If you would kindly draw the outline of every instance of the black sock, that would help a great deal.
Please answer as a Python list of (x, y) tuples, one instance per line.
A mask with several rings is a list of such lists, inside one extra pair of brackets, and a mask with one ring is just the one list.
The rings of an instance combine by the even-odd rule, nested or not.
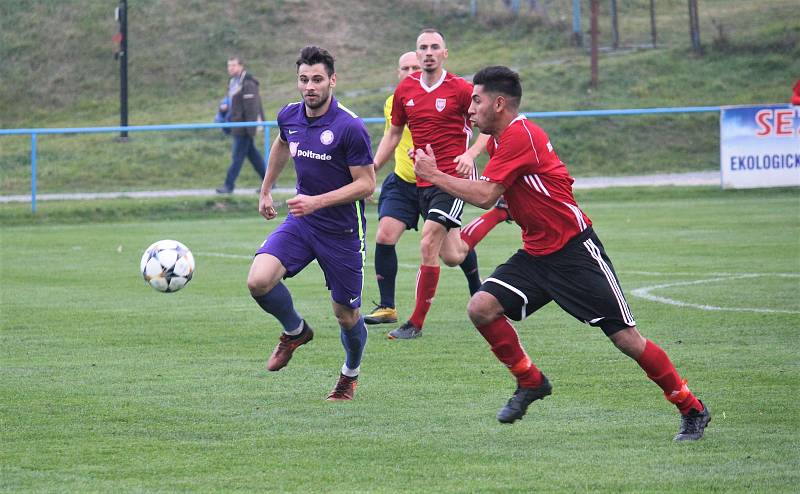
[(475, 250), (471, 249), (466, 256), (464, 260), (460, 265), (460, 267), (466, 276), (470, 293), (472, 295), (476, 293), (481, 285), (481, 280), (479, 274), (477, 256)]
[(396, 278), (398, 270), (398, 263), (395, 245), (376, 244), (375, 255), (375, 269), (380, 296), (380, 306), (395, 308), (395, 290)]

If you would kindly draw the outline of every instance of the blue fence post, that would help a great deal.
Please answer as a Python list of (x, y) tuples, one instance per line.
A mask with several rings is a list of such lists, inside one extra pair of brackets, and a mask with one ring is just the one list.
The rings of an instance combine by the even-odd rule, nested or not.
[(31, 202), (32, 214), (36, 214), (36, 199), (37, 183), (36, 179), (37, 175), (37, 134), (32, 132), (31, 137)]
[(573, 40), (578, 47), (583, 46), (583, 40), (581, 24), (581, 4), (580, 0), (573, 0), (572, 19)]

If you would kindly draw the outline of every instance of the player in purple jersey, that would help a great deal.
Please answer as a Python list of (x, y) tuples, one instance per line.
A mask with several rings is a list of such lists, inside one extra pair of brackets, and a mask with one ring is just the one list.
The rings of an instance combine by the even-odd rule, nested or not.
[(347, 355), (338, 381), (327, 400), (351, 400), (354, 395), (367, 333), (360, 311), (365, 253), (365, 230), (364, 199), (372, 194), (375, 188), (375, 175), (372, 163), (370, 138), (361, 119), (336, 101), (332, 93), (336, 80), (333, 57), (324, 49), (310, 46), (303, 49), (297, 61), (297, 83), (303, 101), (287, 105), (278, 114), (279, 137), (272, 144), (267, 172), (260, 192), (259, 213), (269, 221), (277, 216), (270, 190), (291, 155), (294, 160), (297, 178), (297, 195), (287, 201), (289, 213), (285, 221), (270, 234), (256, 253), (247, 280), (250, 293), (262, 309), (276, 317), (283, 327), (283, 333), (267, 364), (268, 371), (278, 371), (287, 364), (298, 347), (312, 340), (314, 330), (295, 311), (290, 293), (281, 280), (292, 277), (316, 259), (323, 271), (332, 300), (333, 310), (341, 329), (341, 340)]

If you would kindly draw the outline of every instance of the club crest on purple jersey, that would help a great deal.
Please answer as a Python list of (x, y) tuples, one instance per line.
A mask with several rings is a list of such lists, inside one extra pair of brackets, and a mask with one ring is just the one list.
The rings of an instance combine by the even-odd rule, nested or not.
[(334, 138), (334, 133), (330, 130), (326, 130), (321, 133), (320, 138), (320, 142), (324, 145), (329, 145), (333, 142)]

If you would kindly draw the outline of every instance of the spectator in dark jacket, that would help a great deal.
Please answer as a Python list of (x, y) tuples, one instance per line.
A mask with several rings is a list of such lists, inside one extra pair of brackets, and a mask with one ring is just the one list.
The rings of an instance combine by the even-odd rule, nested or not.
[[(251, 75), (246, 72), (242, 58), (235, 55), (227, 61), (227, 69), (230, 76), (227, 93), (230, 104), (228, 111), (228, 121), (233, 122), (264, 121), (264, 115), (259, 92), (259, 82)], [(231, 129), (233, 141), (231, 162), (223, 186), (215, 190), (219, 193), (224, 194), (233, 192), (235, 182), (240, 172), (245, 157), (247, 157), (263, 181), (266, 171), (264, 159), (253, 142), (258, 127), (236, 127)]]

